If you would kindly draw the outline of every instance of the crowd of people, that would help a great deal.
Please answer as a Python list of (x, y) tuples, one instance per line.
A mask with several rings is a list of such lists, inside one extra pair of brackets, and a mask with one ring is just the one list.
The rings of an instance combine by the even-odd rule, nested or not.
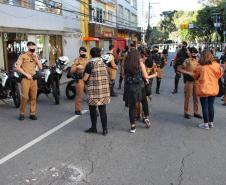
[[(114, 50), (114, 45), (109, 45), (109, 51), (106, 53), (107, 57), (102, 57), (102, 49), (95, 47), (90, 50), (90, 59), (87, 58), (87, 51), (85, 47), (80, 47), (79, 52), (79, 56), (74, 62), (71, 68), (71, 72), (76, 78), (75, 86), (76, 90), (75, 107), (75, 115), (82, 115), (82, 101), (85, 89), (88, 96), (88, 100), (91, 122), (91, 127), (85, 132), (90, 133), (97, 133), (97, 119), (99, 114), (100, 116), (104, 136), (108, 134), (107, 117), (106, 105), (111, 102), (111, 97), (116, 97), (115, 87), (115, 83), (117, 76), (117, 71), (119, 71), (119, 84), (118, 89), (122, 89), (122, 84), (124, 79), (124, 87), (123, 100), (129, 109), (130, 133), (136, 133), (136, 120), (142, 120), (146, 128), (151, 128), (151, 123), (149, 113), (148, 101), (151, 100), (153, 91), (152, 85), (156, 77), (156, 86), (155, 93), (160, 94), (161, 81), (164, 75), (164, 68), (167, 63), (168, 53), (167, 48), (160, 52), (157, 45), (152, 48), (138, 47), (138, 49), (134, 43), (129, 46), (126, 46), (122, 52), (118, 49)], [(213, 55), (210, 50), (206, 49), (199, 51), (194, 47), (187, 47), (187, 43), (183, 42), (181, 47), (176, 53), (173, 64), (175, 71), (175, 81), (173, 94), (178, 93), (178, 86), (181, 76), (183, 76), (184, 84), (184, 117), (190, 120), (193, 112), (193, 116), (204, 121), (199, 127), (205, 129), (209, 129), (214, 127), (214, 101), (219, 92), (219, 80), (223, 75), (226, 78), (225, 69), (226, 63), (226, 47), (219, 62)], [(30, 97), (30, 117), (33, 121), (37, 119), (36, 110), (37, 81), (31, 77), (35, 72), (37, 66), (41, 69), (42, 67), (35, 53), (36, 44), (32, 42), (28, 42), (28, 51), (20, 56), (17, 62), (17, 71), (23, 74), (22, 85), (22, 101), (19, 119), (24, 121), (25, 106)], [(193, 99), (194, 109), (190, 111), (190, 99)], [(202, 115), (199, 107), (199, 102), (201, 102), (202, 111)], [(226, 92), (224, 98), (224, 105), (226, 105)], [(224, 83), (226, 87), (226, 79), (225, 78)]]

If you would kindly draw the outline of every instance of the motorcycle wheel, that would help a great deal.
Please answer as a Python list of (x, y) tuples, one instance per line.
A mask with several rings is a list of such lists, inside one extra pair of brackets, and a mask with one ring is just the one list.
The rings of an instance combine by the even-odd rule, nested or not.
[(52, 86), (52, 92), (55, 100), (55, 104), (57, 104), (57, 106), (60, 102), (60, 101), (59, 86), (58, 81), (55, 80), (51, 83), (53, 83)]
[(70, 83), (69, 81), (66, 87), (65, 94), (66, 92), (66, 97), (70, 100), (74, 99), (76, 95), (75, 82), (75, 80), (71, 80)]
[(18, 83), (15, 83), (12, 89), (12, 96), (15, 108), (19, 108), (20, 107), (21, 99), (19, 88)]

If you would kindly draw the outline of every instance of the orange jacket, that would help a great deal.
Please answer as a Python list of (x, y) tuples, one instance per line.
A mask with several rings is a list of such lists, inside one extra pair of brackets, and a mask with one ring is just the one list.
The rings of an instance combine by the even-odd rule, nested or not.
[(223, 72), (220, 66), (217, 62), (213, 62), (212, 64), (208, 65), (202, 65), (198, 64), (194, 71), (194, 76), (196, 88), (196, 92), (197, 96), (202, 97), (215, 96), (217, 95), (219, 91), (219, 87), (218, 80), (223, 74)]

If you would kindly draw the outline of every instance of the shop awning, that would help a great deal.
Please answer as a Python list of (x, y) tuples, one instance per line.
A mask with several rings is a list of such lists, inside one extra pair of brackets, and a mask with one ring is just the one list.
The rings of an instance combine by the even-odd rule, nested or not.
[(99, 38), (91, 37), (83, 37), (82, 40), (85, 41), (99, 41)]

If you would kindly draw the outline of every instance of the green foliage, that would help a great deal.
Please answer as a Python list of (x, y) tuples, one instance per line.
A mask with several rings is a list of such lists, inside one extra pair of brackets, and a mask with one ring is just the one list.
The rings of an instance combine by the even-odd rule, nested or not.
[(163, 43), (166, 39), (167, 41), (168, 35), (165, 35), (164, 32), (162, 32), (159, 28), (155, 27), (152, 28), (149, 26), (146, 31), (145, 38), (145, 42), (146, 42), (148, 46), (150, 46), (154, 44), (156, 44)]
[(176, 26), (174, 22), (174, 15), (178, 12), (175, 10), (173, 11), (166, 11), (162, 12), (161, 16), (162, 18), (162, 22), (161, 20), (160, 27), (161, 31), (163, 31), (165, 36), (167, 36), (168, 38), (170, 33), (175, 31), (177, 30)]

